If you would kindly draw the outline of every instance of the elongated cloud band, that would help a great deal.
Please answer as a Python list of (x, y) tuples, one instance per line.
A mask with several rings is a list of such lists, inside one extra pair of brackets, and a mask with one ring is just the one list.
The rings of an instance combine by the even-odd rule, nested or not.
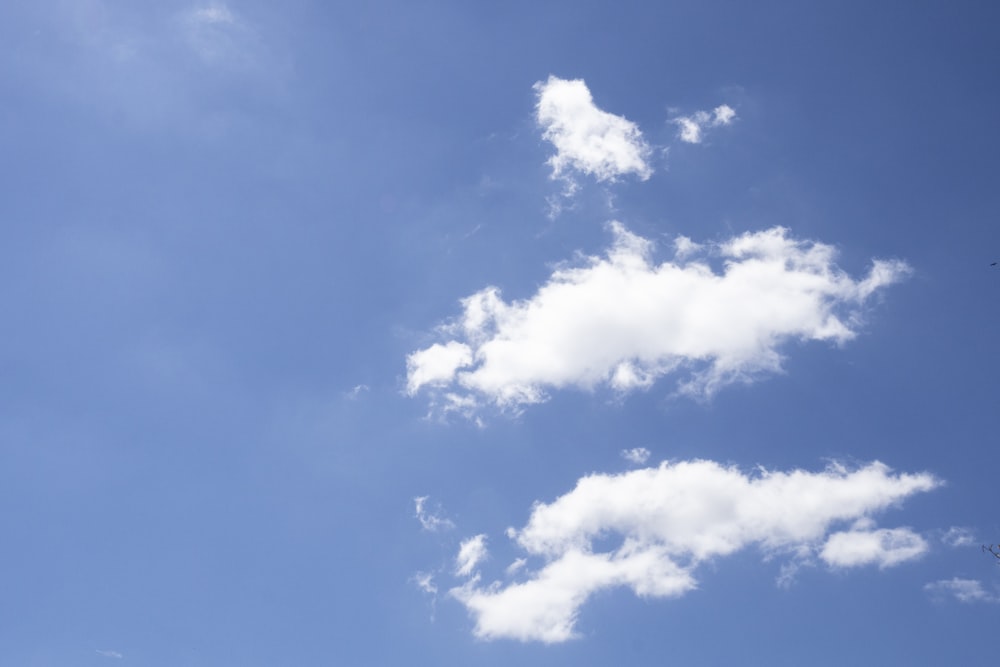
[[(485, 639), (508, 638), (526, 641), (560, 642), (575, 637), (574, 628), (580, 609), (595, 591), (626, 586), (642, 597), (676, 597), (696, 588), (695, 570), (700, 563), (756, 545), (767, 554), (790, 554), (793, 559), (808, 561), (813, 553), (833, 568), (875, 564), (885, 568), (918, 557), (928, 549), (926, 541), (909, 528), (876, 529), (869, 515), (899, 503), (912, 494), (933, 489), (941, 483), (930, 474), (895, 474), (878, 461), (852, 471), (837, 465), (820, 472), (760, 472), (752, 476), (711, 461), (693, 460), (614, 475), (594, 474), (580, 479), (574, 490), (547, 504), (535, 504), (526, 527), (507, 532), (533, 558), (542, 560), (541, 568), (533, 571), (518, 559), (507, 575), (525, 573), (526, 580), (482, 586), (479, 573), (449, 593), (465, 605), (475, 620), (475, 635)], [(618, 547), (606, 552), (595, 552), (595, 541), (619, 538)], [(846, 531), (830, 532), (838, 523), (853, 522)], [(473, 538), (480, 547), (482, 535)], [(473, 565), (463, 571), (473, 575)]]
[(644, 181), (653, 173), (647, 161), (651, 150), (636, 125), (624, 118), (602, 110), (595, 105), (590, 92), (583, 80), (566, 80), (551, 76), (546, 82), (537, 82), (534, 87), (538, 96), (536, 118), (545, 139), (552, 143), (557, 152), (548, 160), (555, 178), (565, 177), (568, 171), (575, 170), (601, 181), (613, 182), (620, 176), (634, 174)]
[[(878, 290), (903, 278), (910, 270), (902, 261), (875, 260), (868, 274), (857, 281), (835, 266), (835, 249), (826, 244), (791, 239), (786, 229), (778, 227), (703, 247), (683, 237), (677, 240), (674, 260), (657, 264), (652, 259), (653, 244), (612, 222), (613, 244), (603, 257), (587, 257), (578, 266), (558, 268), (534, 296), (522, 301), (505, 302), (498, 287), (486, 288), (462, 300), (463, 315), (440, 330), (451, 339), (412, 353), (407, 360), (407, 391), (411, 396), (428, 387), (443, 406), (468, 412), (485, 402), (507, 409), (544, 401), (548, 390), (569, 387), (591, 389), (604, 385), (620, 392), (649, 387), (660, 377), (673, 373), (679, 375), (681, 392), (708, 397), (726, 384), (749, 381), (781, 369), (780, 346), (791, 340), (816, 340), (843, 343), (855, 337), (862, 305)], [(715, 255), (725, 262), (719, 274), (706, 261)]]

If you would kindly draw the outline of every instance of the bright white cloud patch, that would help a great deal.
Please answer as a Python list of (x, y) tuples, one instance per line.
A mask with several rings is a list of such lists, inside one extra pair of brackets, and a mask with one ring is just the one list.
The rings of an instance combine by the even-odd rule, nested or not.
[(543, 137), (552, 143), (557, 152), (548, 161), (553, 170), (553, 178), (565, 177), (570, 169), (589, 175), (600, 181), (614, 182), (620, 176), (634, 174), (644, 181), (653, 173), (648, 161), (650, 149), (637, 126), (626, 119), (601, 110), (595, 105), (590, 92), (583, 80), (566, 80), (551, 76), (547, 81), (536, 83), (534, 87), (538, 96), (536, 119), (543, 132)]
[[(645, 388), (671, 372), (679, 378), (681, 393), (707, 397), (727, 384), (750, 381), (781, 369), (780, 346), (791, 340), (843, 343), (855, 337), (861, 308), (876, 291), (903, 278), (910, 270), (902, 261), (875, 260), (868, 274), (857, 281), (835, 266), (835, 250), (830, 245), (793, 239), (783, 227), (749, 233), (715, 244), (697, 245), (685, 239), (673, 261), (653, 262), (653, 244), (613, 222), (614, 243), (603, 257), (587, 257), (576, 266), (558, 268), (532, 298), (507, 303), (497, 287), (488, 287), (462, 300), (462, 316), (441, 330), (455, 339), (412, 353), (407, 360), (407, 390), (411, 396), (427, 386), (445, 406), (460, 400), (466, 414), (484, 401), (506, 409), (544, 401), (548, 390), (572, 387), (589, 390), (602, 386), (621, 392)], [(721, 272), (707, 263), (712, 256), (724, 260)]]
[[(543, 561), (526, 581), (482, 586), (478, 575), (449, 592), (465, 605), (475, 620), (475, 634), (484, 639), (509, 638), (525, 641), (562, 642), (575, 636), (574, 626), (581, 607), (594, 592), (615, 587), (628, 587), (641, 597), (676, 597), (696, 588), (695, 569), (703, 562), (756, 545), (767, 554), (783, 554), (800, 559), (829, 543), (828, 532), (838, 524), (854, 522), (896, 504), (915, 493), (929, 491), (940, 484), (931, 474), (895, 474), (878, 461), (853, 471), (836, 465), (818, 473), (796, 470), (788, 473), (760, 471), (753, 476), (711, 461), (694, 460), (613, 475), (595, 474), (580, 479), (575, 489), (549, 504), (536, 503), (525, 528), (507, 531), (528, 554)], [(605, 552), (595, 551), (595, 541), (618, 537), (616, 548)], [(900, 549), (900, 537), (879, 540), (882, 553)], [(879, 533), (866, 522), (869, 532)]]
[(652, 453), (647, 449), (642, 447), (634, 448), (622, 450), (621, 453), (622, 457), (629, 462), (639, 465), (645, 464)]
[(670, 121), (678, 126), (678, 138), (687, 143), (701, 143), (706, 129), (727, 125), (731, 124), (736, 117), (736, 111), (727, 105), (721, 105), (710, 112), (704, 111), (698, 111), (688, 116), (679, 116)]
[(486, 546), (486, 537), (483, 533), (463, 541), (460, 545), (460, 549), (455, 561), (455, 574), (459, 576), (468, 576), (472, 574), (478, 564), (486, 558), (488, 554)]
[(820, 558), (829, 565), (837, 567), (852, 567), (875, 564), (882, 568), (890, 567), (923, 555), (928, 549), (927, 542), (919, 535), (908, 528), (884, 529), (872, 530), (867, 521), (851, 530), (832, 534), (821, 549)]
[(924, 588), (930, 594), (941, 597), (946, 596), (953, 597), (964, 603), (974, 603), (979, 602), (996, 603), (1000, 602), (1000, 596), (989, 592), (984, 589), (982, 584), (979, 580), (956, 578), (948, 580), (942, 580), (926, 584)]

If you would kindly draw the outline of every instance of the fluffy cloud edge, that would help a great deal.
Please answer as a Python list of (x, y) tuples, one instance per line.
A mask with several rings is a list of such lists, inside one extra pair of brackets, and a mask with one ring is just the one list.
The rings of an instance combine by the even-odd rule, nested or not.
[[(498, 287), (488, 287), (461, 300), (462, 314), (438, 330), (448, 339), (407, 355), (406, 392), (411, 396), (428, 389), (441, 409), (473, 416), (486, 405), (516, 412), (527, 405), (546, 401), (550, 390), (569, 388), (592, 390), (603, 386), (619, 394), (646, 389), (665, 376), (678, 375), (678, 393), (707, 399), (727, 385), (752, 382), (782, 369), (781, 347), (792, 340), (844, 343), (858, 335), (864, 305), (877, 293), (912, 272), (904, 261), (874, 259), (868, 274), (855, 280), (835, 264), (836, 250), (827, 243), (795, 239), (782, 227), (747, 233), (715, 243), (698, 244), (684, 237), (676, 240), (674, 259), (655, 263), (652, 242), (629, 231), (620, 222), (610, 222), (613, 242), (603, 255), (582, 257), (575, 265), (562, 264), (530, 298), (507, 302)], [(721, 272), (711, 267), (712, 260), (722, 262)]]
[[(592, 474), (580, 479), (574, 489), (549, 503), (535, 502), (526, 526), (507, 533), (527, 555), (507, 567), (507, 576), (524, 578), (482, 585), (480, 573), (471, 566), (460, 569), (469, 578), (448, 593), (464, 605), (474, 621), (474, 635), (485, 640), (504, 639), (558, 643), (578, 637), (576, 626), (580, 611), (594, 592), (624, 586), (642, 598), (676, 598), (697, 588), (696, 571), (701, 564), (756, 546), (766, 557), (787, 556), (792, 569), (817, 555), (832, 568), (878, 565), (881, 570), (921, 556), (928, 542), (910, 528), (878, 529), (871, 515), (901, 504), (909, 496), (937, 488), (942, 482), (929, 473), (895, 473), (878, 461), (851, 470), (836, 464), (816, 473), (799, 470), (776, 472), (761, 469), (750, 475), (712, 461), (691, 460), (616, 474)], [(594, 550), (597, 544), (606, 545), (613, 535), (621, 538), (618, 546), (603, 552)], [(543, 561), (535, 571), (525, 564), (529, 558)], [(844, 522), (849, 530), (836, 530)]]
[[(543, 138), (555, 147), (555, 153), (548, 159), (553, 179), (568, 179), (572, 171), (589, 176), (600, 182), (614, 182), (624, 176), (632, 174), (645, 181), (654, 173), (649, 161), (651, 150), (637, 125), (623, 117), (606, 112), (595, 105), (591, 92), (583, 79), (568, 80), (550, 76), (545, 82), (539, 81), (533, 86), (537, 96), (536, 121), (541, 130)], [(571, 185), (570, 192), (576, 187)]]

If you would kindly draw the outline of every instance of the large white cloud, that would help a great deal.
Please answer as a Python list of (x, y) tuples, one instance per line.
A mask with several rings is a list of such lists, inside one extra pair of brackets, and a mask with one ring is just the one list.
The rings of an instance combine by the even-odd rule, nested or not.
[(650, 149), (637, 126), (624, 118), (599, 109), (594, 103), (590, 92), (583, 80), (564, 80), (551, 75), (547, 81), (535, 83), (537, 96), (536, 119), (543, 131), (543, 137), (552, 143), (557, 152), (549, 159), (554, 178), (566, 177), (571, 169), (589, 175), (600, 181), (614, 182), (620, 176), (634, 174), (644, 181), (653, 173), (648, 161)]
[[(867, 276), (855, 280), (836, 266), (833, 246), (793, 239), (784, 227), (749, 233), (719, 243), (698, 245), (685, 238), (675, 243), (675, 259), (657, 264), (652, 260), (653, 244), (613, 222), (614, 243), (603, 257), (589, 256), (574, 266), (559, 267), (531, 298), (507, 303), (496, 286), (486, 288), (462, 300), (462, 316), (440, 330), (452, 339), (412, 353), (407, 360), (407, 391), (411, 396), (428, 387), (448, 407), (459, 401), (466, 414), (483, 401), (508, 409), (545, 400), (547, 390), (568, 387), (591, 389), (604, 385), (620, 392), (649, 387), (661, 376), (673, 373), (679, 377), (681, 392), (708, 397), (726, 384), (749, 381), (781, 369), (780, 346), (791, 340), (820, 340), (841, 344), (856, 336), (861, 306), (878, 290), (903, 278), (910, 270), (901, 260), (875, 260)], [(713, 270), (708, 261), (714, 257), (723, 260), (721, 271)]]
[[(467, 607), (475, 622), (475, 634), (484, 639), (509, 638), (525, 641), (561, 642), (574, 637), (578, 612), (593, 592), (614, 587), (628, 587), (641, 597), (676, 597), (697, 587), (695, 571), (700, 563), (756, 545), (765, 555), (784, 554), (799, 561), (808, 560), (813, 553), (839, 567), (872, 563), (889, 566), (920, 555), (927, 543), (909, 529), (876, 530), (869, 516), (896, 504), (913, 494), (933, 489), (941, 483), (930, 474), (895, 474), (878, 461), (852, 471), (836, 465), (819, 472), (770, 472), (761, 470), (752, 475), (711, 461), (693, 460), (614, 475), (593, 474), (579, 480), (574, 490), (549, 503), (536, 503), (525, 528), (507, 532), (533, 559), (541, 559), (541, 568), (514, 567), (514, 574), (527, 571), (527, 580), (483, 585), (478, 575), (449, 592)], [(854, 537), (853, 550), (829, 546), (857, 533), (875, 535), (874, 546)], [(595, 551), (595, 541), (606, 544), (612, 538), (617, 545), (610, 551)], [(851, 530), (828, 535), (831, 529), (846, 522)]]

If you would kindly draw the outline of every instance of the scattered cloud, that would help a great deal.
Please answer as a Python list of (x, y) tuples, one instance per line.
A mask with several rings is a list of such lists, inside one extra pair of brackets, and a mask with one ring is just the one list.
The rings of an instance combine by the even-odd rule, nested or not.
[(470, 576), (473, 572), (478, 564), (484, 560), (488, 555), (488, 551), (486, 547), (486, 535), (480, 534), (461, 542), (459, 552), (456, 558), (455, 565), (455, 574), (459, 576)]
[(990, 603), (1000, 603), (1000, 595), (986, 591), (979, 580), (956, 578), (948, 580), (941, 580), (926, 584), (923, 589), (936, 597), (953, 597), (963, 603), (975, 603), (979, 602)]
[(678, 137), (682, 142), (697, 144), (702, 142), (706, 129), (729, 125), (736, 119), (736, 111), (727, 105), (720, 105), (710, 112), (706, 111), (698, 111), (688, 116), (677, 116), (670, 121), (678, 126)]
[[(620, 393), (647, 388), (666, 375), (677, 375), (681, 394), (707, 398), (726, 385), (749, 382), (782, 369), (781, 346), (790, 341), (828, 341), (839, 345), (856, 337), (863, 305), (874, 293), (906, 276), (911, 269), (901, 260), (875, 260), (867, 276), (855, 280), (835, 265), (836, 249), (822, 243), (792, 239), (783, 227), (748, 233), (718, 243), (699, 245), (683, 240), (673, 260), (657, 264), (652, 259), (653, 243), (628, 231), (621, 223), (609, 224), (615, 240), (603, 257), (584, 257), (576, 266), (561, 265), (531, 298), (505, 302), (498, 287), (486, 288), (462, 300), (462, 315), (439, 329), (449, 340), (410, 354), (407, 360), (407, 391), (411, 396), (426, 388), (432, 394), (432, 405), (471, 416), (486, 403), (508, 410), (547, 400), (547, 390), (571, 387), (587, 390), (605, 386)], [(720, 273), (707, 262), (714, 257), (723, 261)]]
[(641, 447), (636, 447), (638, 448), (625, 449), (621, 451), (621, 456), (627, 461), (634, 464), (639, 465), (645, 464), (648, 460), (651, 454), (651, 453), (648, 449)]
[[(478, 574), (449, 592), (466, 606), (475, 621), (474, 634), (483, 639), (509, 638), (524, 641), (560, 642), (576, 637), (575, 626), (580, 609), (595, 591), (625, 586), (641, 597), (677, 597), (697, 588), (695, 573), (699, 565), (755, 545), (768, 557), (782, 554), (795, 561), (829, 545), (827, 534), (837, 523), (854, 522), (902, 502), (910, 495), (935, 489), (941, 482), (928, 473), (896, 474), (878, 461), (853, 470), (835, 464), (820, 472), (771, 472), (759, 469), (753, 476), (708, 460), (675, 462), (615, 475), (593, 474), (579, 480), (575, 489), (552, 502), (535, 504), (526, 527), (507, 532), (532, 558), (542, 559), (542, 565), (526, 581), (482, 586)], [(898, 538), (880, 538), (878, 553), (892, 553), (902, 547)], [(616, 537), (617, 546), (603, 553), (594, 547)], [(880, 534), (868, 521), (851, 530)], [(866, 562), (880, 563), (878, 556)]]
[(440, 516), (427, 510), (426, 505), (429, 496), (414, 497), (415, 511), (415, 516), (424, 530), (435, 532), (454, 528), (454, 523), (448, 519)]
[(343, 393), (345, 397), (350, 400), (355, 400), (359, 398), (361, 394), (370, 391), (369, 385), (364, 384), (360, 384), (355, 386), (350, 390)]
[(433, 595), (437, 594), (438, 590), (434, 582), (434, 576), (432, 573), (418, 572), (413, 577), (413, 581), (419, 589), (428, 594)]
[(613, 182), (622, 176), (633, 174), (644, 180), (648, 179), (653, 171), (648, 162), (651, 150), (637, 126), (623, 117), (606, 112), (596, 106), (588, 88), (583, 80), (565, 80), (551, 75), (548, 80), (533, 85), (537, 94), (536, 119), (543, 132), (543, 138), (552, 143), (557, 152), (547, 161), (553, 171), (551, 177), (569, 179), (569, 195), (576, 189), (568, 173), (574, 171), (593, 177), (598, 181)]
[(832, 534), (821, 549), (820, 558), (829, 565), (837, 567), (852, 567), (875, 564), (884, 569), (921, 556), (928, 550), (928, 544), (924, 539), (909, 528), (883, 529), (873, 530), (869, 520), (863, 520), (851, 530)]
[(123, 659), (123, 654), (117, 651), (109, 650), (96, 650), (97, 654), (103, 657), (118, 659)]
[(972, 532), (969, 528), (961, 527), (950, 527), (942, 537), (941, 539), (944, 544), (955, 548), (974, 545), (978, 544), (974, 537)]

